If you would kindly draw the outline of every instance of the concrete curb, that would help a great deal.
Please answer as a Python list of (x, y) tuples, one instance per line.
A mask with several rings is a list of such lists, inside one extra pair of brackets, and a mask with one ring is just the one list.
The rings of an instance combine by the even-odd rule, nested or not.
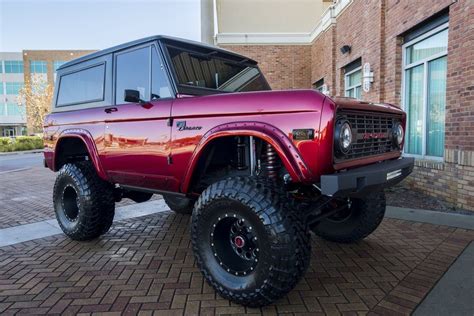
[(390, 206), (387, 206), (386, 217), (390, 218), (399, 219), (418, 222), (430, 223), (430, 224), (447, 226), (472, 230), (474, 230), (474, 213), (471, 215), (451, 213), (418, 209), (403, 208)]
[(36, 149), (34, 150), (19, 151), (11, 152), (0, 152), (0, 156), (16, 155), (27, 154), (39, 153), (43, 153), (45, 151), (42, 149)]

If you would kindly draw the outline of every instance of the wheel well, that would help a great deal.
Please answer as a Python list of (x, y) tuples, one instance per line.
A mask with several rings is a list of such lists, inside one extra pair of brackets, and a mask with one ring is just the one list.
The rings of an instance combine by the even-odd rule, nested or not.
[(87, 148), (84, 142), (80, 138), (74, 137), (66, 137), (59, 142), (56, 147), (56, 151), (55, 156), (56, 156), (55, 163), (55, 170), (58, 170), (66, 163), (78, 161), (89, 160), (90, 158)]
[[(261, 138), (243, 135), (241, 136), (225, 136), (214, 139), (204, 148), (194, 169), (190, 184), (190, 188), (189, 192), (201, 193), (205, 188), (216, 181), (232, 176), (268, 176), (278, 181), (282, 180), (285, 173), (287, 173), (274, 147)], [(251, 145), (252, 141), (254, 145)]]

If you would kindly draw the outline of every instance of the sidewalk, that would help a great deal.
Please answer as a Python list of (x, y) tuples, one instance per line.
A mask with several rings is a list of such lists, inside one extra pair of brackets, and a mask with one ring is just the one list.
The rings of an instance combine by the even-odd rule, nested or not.
[(34, 149), (32, 150), (21, 151), (7, 152), (0, 152), (0, 156), (10, 155), (25, 154), (37, 153), (41, 153), (45, 150), (43, 149)]

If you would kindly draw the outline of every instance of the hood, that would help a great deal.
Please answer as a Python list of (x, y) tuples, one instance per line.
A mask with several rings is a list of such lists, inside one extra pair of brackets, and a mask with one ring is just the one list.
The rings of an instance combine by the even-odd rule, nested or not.
[(399, 114), (403, 115), (405, 112), (398, 107), (392, 104), (384, 103), (376, 103), (363, 101), (352, 98), (342, 97), (335, 97), (331, 98), (337, 106), (338, 109), (356, 110), (360, 110), (381, 112)]
[(285, 90), (281, 91), (266, 91), (250, 92), (226, 93), (203, 96), (188, 97), (181, 95), (178, 100), (181, 104), (183, 111), (191, 111), (183, 114), (194, 116), (205, 115), (211, 110), (212, 114), (225, 115), (263, 114), (280, 113), (305, 112), (321, 112), (324, 100), (326, 96), (314, 90)]

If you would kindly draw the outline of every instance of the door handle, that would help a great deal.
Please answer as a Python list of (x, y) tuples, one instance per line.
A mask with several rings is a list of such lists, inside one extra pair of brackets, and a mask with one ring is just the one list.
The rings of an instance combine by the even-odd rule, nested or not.
[(112, 108), (108, 108), (104, 109), (104, 113), (105, 111), (108, 115), (109, 114), (113, 112), (117, 112), (119, 110), (115, 107), (110, 107)]

